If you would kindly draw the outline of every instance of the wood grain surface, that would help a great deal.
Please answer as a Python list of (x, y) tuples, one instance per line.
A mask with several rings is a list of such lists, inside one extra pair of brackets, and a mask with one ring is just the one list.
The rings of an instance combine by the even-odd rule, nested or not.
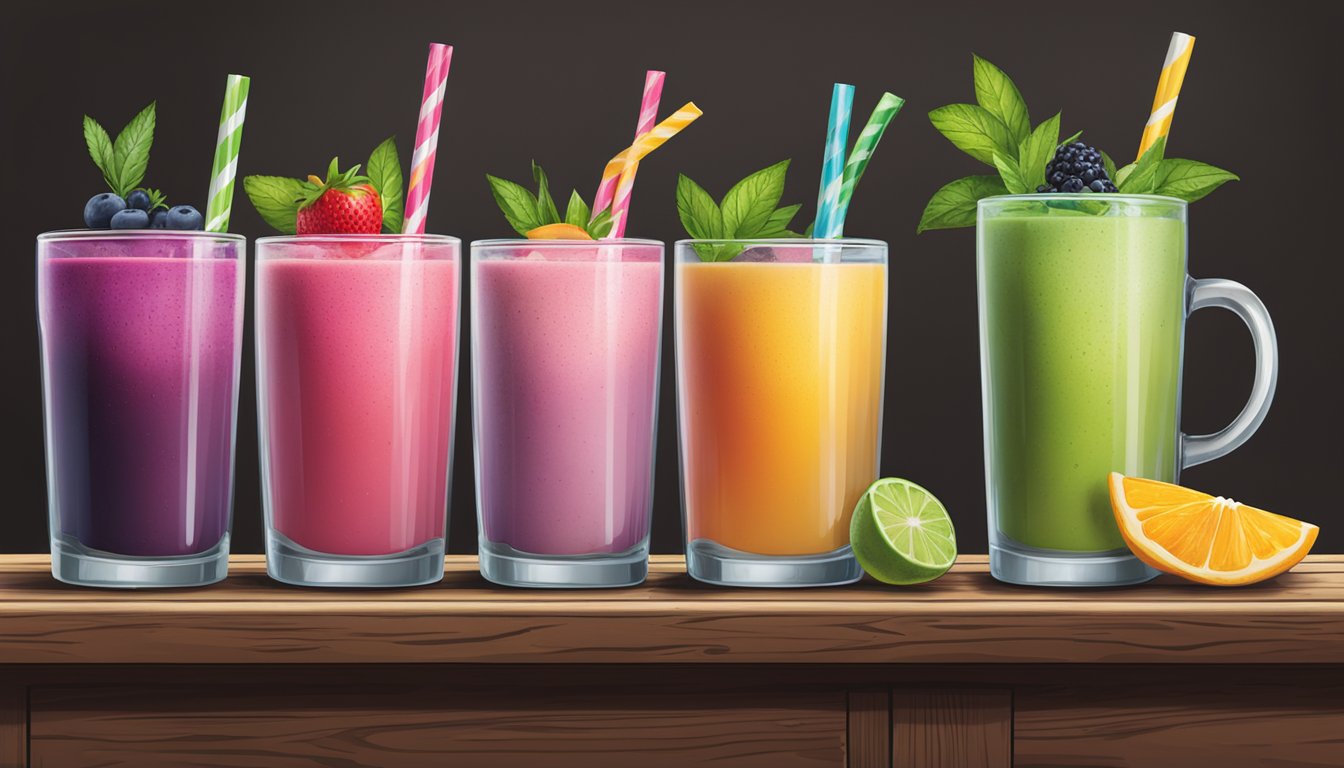
[(1013, 705), (1011, 692), (1006, 690), (922, 689), (901, 688), (892, 691), (892, 765), (898, 768), (1013, 768)]
[(267, 580), (259, 556), (236, 557), (226, 583), (194, 590), (114, 591), (68, 587), (50, 579), (46, 557), (0, 557), (0, 663), (641, 663), (690, 662), (815, 663), (1018, 663), (1045, 662), (1161, 663), (1344, 663), (1344, 556), (1317, 556), (1273, 582), (1242, 589), (1205, 588), (1164, 579), (1142, 587), (1082, 591), (1015, 588), (990, 579), (984, 556), (964, 558), (947, 576), (927, 586), (895, 588), (869, 582), (839, 589), (781, 590), (718, 589), (688, 580), (679, 557), (656, 557), (648, 584), (624, 590), (556, 591), (506, 589), (487, 584), (476, 574), (474, 557), (452, 557), (443, 583), (421, 589), (368, 591), (299, 589)]
[(853, 690), (848, 693), (848, 710), (846, 752), (846, 768), (891, 768), (891, 756), (890, 691), (885, 688)]

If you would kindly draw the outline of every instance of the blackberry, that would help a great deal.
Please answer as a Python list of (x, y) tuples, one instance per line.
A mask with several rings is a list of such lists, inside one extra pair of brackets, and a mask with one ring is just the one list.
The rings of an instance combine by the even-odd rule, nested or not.
[(1046, 183), (1037, 187), (1037, 193), (1076, 193), (1080, 192), (1111, 193), (1118, 191), (1107, 172), (1100, 151), (1081, 142), (1076, 141), (1058, 147), (1053, 159), (1047, 165), (1045, 171)]

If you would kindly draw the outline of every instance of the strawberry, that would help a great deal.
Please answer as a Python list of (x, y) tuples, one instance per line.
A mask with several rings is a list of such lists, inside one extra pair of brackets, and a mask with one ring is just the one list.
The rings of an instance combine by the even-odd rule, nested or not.
[(303, 197), (299, 204), (296, 220), (297, 235), (318, 234), (377, 234), (382, 230), (383, 222), (382, 200), (368, 177), (358, 175), (359, 164), (344, 172), (338, 171), (338, 159), (331, 161), (325, 181), (312, 174), (303, 185)]

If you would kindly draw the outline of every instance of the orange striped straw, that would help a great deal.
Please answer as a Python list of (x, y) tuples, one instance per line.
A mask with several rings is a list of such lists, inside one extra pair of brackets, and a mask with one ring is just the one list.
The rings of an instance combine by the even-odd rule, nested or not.
[(1144, 129), (1138, 153), (1139, 158), (1160, 138), (1168, 135), (1178, 97), (1190, 60), (1195, 40), (1193, 36), (1174, 31), (1164, 62), (1150, 116)]
[(701, 116), (702, 112), (693, 102), (689, 102), (647, 132), (637, 137), (632, 145), (611, 159), (604, 168), (595, 200), (612, 198), (619, 179), (625, 169), (630, 165), (637, 163), (687, 126)]

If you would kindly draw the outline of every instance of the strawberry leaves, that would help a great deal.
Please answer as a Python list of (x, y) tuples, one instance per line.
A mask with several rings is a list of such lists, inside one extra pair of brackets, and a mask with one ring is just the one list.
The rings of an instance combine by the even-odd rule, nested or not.
[(340, 170), (338, 157), (329, 163), (325, 179), (310, 175), (307, 180), (275, 176), (254, 175), (243, 178), (243, 190), (263, 220), (282, 234), (295, 234), (298, 210), (312, 204), (326, 192), (334, 189), (358, 196), (366, 193), (362, 185), (368, 185), (377, 193), (381, 204), (383, 233), (401, 233), (404, 215), (403, 175), (394, 136), (377, 145), (369, 157), (367, 175), (360, 174), (361, 165), (356, 165), (344, 171)]

